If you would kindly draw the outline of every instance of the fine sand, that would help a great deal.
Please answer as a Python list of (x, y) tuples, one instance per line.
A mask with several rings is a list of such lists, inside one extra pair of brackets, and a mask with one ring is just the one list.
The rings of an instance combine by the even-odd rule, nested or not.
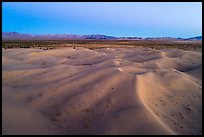
[(2, 114), (2, 118), (3, 134), (202, 134), (202, 52), (187, 51), (176, 49), (169, 49), (157, 50), (145, 48), (132, 48), (128, 49), (122, 48), (106, 48), (93, 50), (77, 47), (76, 49), (70, 48), (61, 48), (52, 50), (30, 49), (2, 49)]

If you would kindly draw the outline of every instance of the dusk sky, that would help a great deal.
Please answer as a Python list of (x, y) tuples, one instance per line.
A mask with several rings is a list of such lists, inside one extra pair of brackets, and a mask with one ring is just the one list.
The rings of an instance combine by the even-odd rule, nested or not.
[(3, 2), (2, 24), (3, 32), (11, 32), (15, 31), (20, 33), (39, 34), (77, 34), (81, 35), (86, 34), (102, 34), (114, 36), (125, 36), (148, 37), (163, 37), (167, 36), (172, 37), (182, 37), (184, 38), (202, 35), (202, 2), (154, 2), (116, 2), (95, 2), (48, 2)]

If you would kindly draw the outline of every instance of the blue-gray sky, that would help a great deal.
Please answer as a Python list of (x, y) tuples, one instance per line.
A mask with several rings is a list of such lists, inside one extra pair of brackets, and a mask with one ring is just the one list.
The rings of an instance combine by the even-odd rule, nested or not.
[(78, 35), (87, 34), (102, 34), (116, 36), (127, 36), (150, 37), (161, 37), (165, 36), (174, 37), (190, 37), (200, 35), (202, 35), (202, 3), (200, 2), (151, 2), (111, 2), (84, 2), (49, 2), (3, 2), (2, 24), (3, 32), (9, 32), (14, 31), (22, 33), (41, 34), (80, 34)]

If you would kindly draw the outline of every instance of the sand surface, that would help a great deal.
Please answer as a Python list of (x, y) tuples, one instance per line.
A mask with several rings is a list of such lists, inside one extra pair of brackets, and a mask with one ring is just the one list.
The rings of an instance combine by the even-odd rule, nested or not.
[(2, 108), (2, 118), (3, 134), (202, 134), (202, 52), (187, 51), (175, 49), (157, 50), (142, 48), (125, 49), (121, 48), (114, 49), (108, 48), (91, 50), (83, 48), (61, 48), (52, 50), (30, 49), (2, 49)]

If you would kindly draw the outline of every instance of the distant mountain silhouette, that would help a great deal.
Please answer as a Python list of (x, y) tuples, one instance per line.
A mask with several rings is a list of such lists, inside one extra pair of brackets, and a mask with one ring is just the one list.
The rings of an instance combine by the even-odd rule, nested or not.
[(66, 40), (73, 39), (116, 39), (116, 37), (109, 36), (103, 35), (80, 35), (64, 34), (56, 34), (40, 35), (25, 34), (21, 34), (17, 32), (3, 32), (2, 35), (2, 39), (5, 40), (30, 40), (28, 39), (35, 40), (64, 40), (68, 39)]
[(202, 40), (202, 36), (198, 36), (194, 37), (185, 39), (186, 40)]
[(118, 39), (116, 37), (103, 35), (83, 35), (81, 36), (85, 39)]
[(75, 40), (79, 39), (83, 40), (87, 39), (94, 40), (111, 40), (115, 39), (126, 40), (191, 40), (193, 41), (198, 40), (202, 40), (202, 36), (198, 36), (190, 38), (185, 39), (183, 38), (162, 37), (154, 37), (150, 38), (134, 37), (118, 37), (102, 35), (95, 34), (89, 35), (82, 35), (64, 34), (55, 34), (39, 35), (27, 34), (23, 34), (16, 32), (2, 32), (2, 40)]

